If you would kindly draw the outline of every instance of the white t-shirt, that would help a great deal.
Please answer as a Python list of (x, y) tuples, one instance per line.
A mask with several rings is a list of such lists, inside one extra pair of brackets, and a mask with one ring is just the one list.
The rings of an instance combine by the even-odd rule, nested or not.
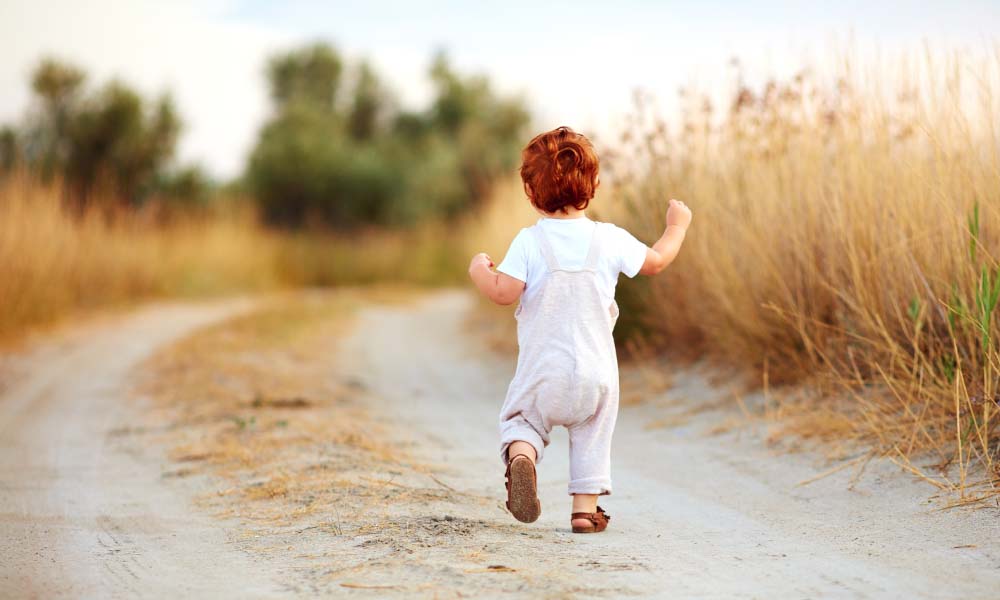
[[(627, 231), (610, 223), (597, 223), (585, 217), (570, 219), (541, 218), (536, 226), (541, 227), (553, 250), (556, 260), (563, 269), (578, 269), (583, 267), (596, 226), (605, 229), (600, 232), (602, 245), (597, 269), (600, 290), (609, 302), (613, 299), (619, 274), (623, 273), (630, 278), (636, 276), (646, 260), (647, 246), (638, 240)], [(521, 230), (512, 242), (504, 259), (496, 270), (526, 283), (523, 300), (528, 302), (547, 273), (547, 267), (535, 236), (528, 228)]]

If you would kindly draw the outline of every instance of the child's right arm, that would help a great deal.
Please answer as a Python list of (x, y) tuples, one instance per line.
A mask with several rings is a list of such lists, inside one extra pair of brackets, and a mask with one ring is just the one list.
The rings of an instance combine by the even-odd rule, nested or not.
[(492, 270), (494, 264), (491, 258), (485, 253), (479, 253), (473, 257), (469, 269), (469, 275), (481, 293), (495, 303), (499, 305), (509, 305), (518, 301), (525, 288), (525, 282), (519, 280), (504, 273)]
[(666, 225), (663, 235), (647, 251), (647, 255), (639, 274), (646, 275), (655, 275), (667, 267), (676, 257), (679, 252), (692, 218), (692, 214), (690, 210), (683, 202), (671, 199), (666, 216)]

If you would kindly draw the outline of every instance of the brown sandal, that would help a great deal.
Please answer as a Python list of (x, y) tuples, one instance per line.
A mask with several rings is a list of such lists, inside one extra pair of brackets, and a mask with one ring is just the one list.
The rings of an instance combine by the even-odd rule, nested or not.
[(579, 512), (571, 514), (571, 521), (577, 519), (586, 519), (591, 522), (591, 526), (578, 526), (572, 525), (572, 529), (573, 533), (595, 533), (602, 532), (606, 529), (611, 518), (609, 514), (605, 513), (603, 509), (598, 506), (596, 512), (590, 513)]
[(526, 523), (534, 522), (540, 516), (541, 510), (540, 502), (537, 496), (537, 476), (534, 463), (529, 457), (523, 454), (517, 454), (508, 461), (506, 473), (507, 502), (506, 507), (517, 520)]

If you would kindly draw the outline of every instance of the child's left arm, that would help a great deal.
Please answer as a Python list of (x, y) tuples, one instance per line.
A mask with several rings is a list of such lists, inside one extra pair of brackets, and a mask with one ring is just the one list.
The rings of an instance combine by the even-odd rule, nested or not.
[(469, 274), (479, 291), (493, 302), (499, 305), (509, 305), (519, 300), (525, 288), (525, 282), (500, 272), (496, 272), (491, 269), (494, 265), (492, 260), (486, 253), (479, 253), (473, 257), (469, 269)]
[(691, 211), (684, 202), (672, 198), (669, 203), (663, 235), (647, 251), (647, 257), (639, 273), (643, 275), (656, 275), (672, 263), (679, 252), (692, 219)]

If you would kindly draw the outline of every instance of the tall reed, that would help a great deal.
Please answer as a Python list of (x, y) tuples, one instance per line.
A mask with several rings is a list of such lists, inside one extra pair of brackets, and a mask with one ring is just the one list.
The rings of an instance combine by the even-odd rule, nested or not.
[(695, 224), (678, 261), (666, 276), (624, 290), (640, 315), (632, 328), (665, 347), (714, 356), (753, 369), (766, 384), (809, 381), (813, 395), (787, 395), (782, 410), (799, 434), (859, 440), (914, 470), (910, 457), (931, 453), (937, 472), (918, 471), (941, 487), (959, 491), (964, 499), (994, 494), (998, 476), (1000, 385), (1000, 148), (996, 126), (1000, 119), (1000, 54), (981, 61), (956, 55), (943, 61), (930, 55), (925, 60), (893, 66), (894, 88), (876, 73), (862, 73), (846, 62), (837, 78), (825, 79), (805, 73), (787, 82), (771, 82), (759, 90), (737, 88), (729, 105), (718, 111), (703, 97), (688, 96), (682, 121), (676, 130), (641, 103), (612, 168), (631, 226), (655, 238), (667, 198), (682, 198), (695, 210)]
[(376, 229), (345, 234), (328, 231), (287, 231), (264, 228), (251, 210), (240, 210), (238, 201), (230, 202), (230, 209), (195, 215), (181, 215), (164, 221), (147, 211), (107, 209), (118, 204), (108, 199), (81, 214), (65, 205), (59, 183), (46, 184), (27, 173), (15, 173), (0, 180), (0, 340), (9, 339), (27, 330), (83, 311), (156, 298), (251, 292), (286, 287), (352, 285), (378, 281), (417, 284), (453, 283), (464, 277), (466, 260), (462, 227), (434, 221), (410, 229)]
[(263, 238), (248, 219), (192, 220), (161, 227), (150, 223), (144, 215), (125, 211), (90, 210), (80, 216), (63, 205), (59, 184), (44, 185), (26, 173), (14, 173), (0, 183), (0, 338), (32, 326), (50, 322), (71, 311), (107, 306), (143, 298), (265, 288), (275, 283), (274, 269), (269, 266), (271, 239)]

